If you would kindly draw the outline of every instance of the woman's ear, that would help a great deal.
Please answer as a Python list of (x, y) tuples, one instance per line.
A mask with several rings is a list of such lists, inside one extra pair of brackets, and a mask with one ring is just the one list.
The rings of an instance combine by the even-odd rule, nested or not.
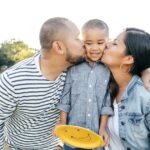
[(58, 41), (54, 41), (52, 44), (52, 48), (56, 53), (61, 55), (64, 54), (65, 47), (63, 43), (64, 42)]
[(124, 59), (124, 64), (128, 64), (129, 65), (134, 63), (134, 59), (132, 55), (127, 55)]

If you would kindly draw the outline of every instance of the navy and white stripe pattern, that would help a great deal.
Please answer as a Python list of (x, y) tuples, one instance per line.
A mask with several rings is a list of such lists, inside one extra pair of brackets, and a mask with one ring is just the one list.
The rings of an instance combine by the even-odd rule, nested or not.
[(52, 130), (59, 118), (59, 111), (56, 107), (56, 105), (60, 99), (64, 85), (65, 78), (66, 76), (66, 72), (64, 72), (54, 81), (50, 81), (44, 78), (40, 72), (39, 67), (39, 55), (28, 59), (19, 63), (3, 73), (0, 80), (0, 150), (2, 150), (4, 145), (4, 123), (6, 128), (5, 127), (6, 138), (7, 142), (16, 150), (52, 150), (60, 142), (57, 138), (52, 136)]

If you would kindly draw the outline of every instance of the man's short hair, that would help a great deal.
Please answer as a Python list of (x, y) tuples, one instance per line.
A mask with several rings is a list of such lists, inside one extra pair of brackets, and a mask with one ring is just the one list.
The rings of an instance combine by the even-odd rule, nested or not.
[(98, 19), (93, 19), (88, 21), (83, 25), (82, 30), (82, 32), (84, 32), (90, 29), (92, 29), (96, 28), (101, 30), (105, 30), (105, 31), (109, 36), (109, 28), (107, 24), (103, 21)]
[(72, 22), (65, 18), (57, 17), (49, 19), (42, 25), (42, 27), (41, 28), (39, 37), (42, 50), (43, 49), (50, 49), (52, 47), (52, 43), (56, 40), (60, 40), (64, 38), (65, 33), (69, 32), (70, 28), (70, 26), (69, 26)]

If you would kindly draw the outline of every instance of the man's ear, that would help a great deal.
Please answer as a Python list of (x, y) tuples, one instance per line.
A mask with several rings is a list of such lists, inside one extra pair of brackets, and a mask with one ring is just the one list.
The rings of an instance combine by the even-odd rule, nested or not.
[(64, 54), (65, 47), (63, 43), (64, 42), (58, 41), (54, 41), (52, 44), (52, 49), (57, 53), (61, 55)]
[(129, 65), (134, 63), (134, 59), (132, 55), (127, 55), (124, 59), (124, 64), (128, 64)]

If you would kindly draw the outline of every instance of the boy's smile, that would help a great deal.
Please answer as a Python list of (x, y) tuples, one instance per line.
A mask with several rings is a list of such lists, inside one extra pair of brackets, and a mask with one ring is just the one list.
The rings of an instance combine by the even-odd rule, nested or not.
[(83, 38), (86, 50), (86, 55), (88, 59), (91, 63), (93, 63), (101, 59), (106, 43), (107, 39), (108, 39), (108, 35), (104, 32), (106, 31), (101, 29), (95, 28), (91, 29), (89, 29), (84, 32), (83, 34)]

